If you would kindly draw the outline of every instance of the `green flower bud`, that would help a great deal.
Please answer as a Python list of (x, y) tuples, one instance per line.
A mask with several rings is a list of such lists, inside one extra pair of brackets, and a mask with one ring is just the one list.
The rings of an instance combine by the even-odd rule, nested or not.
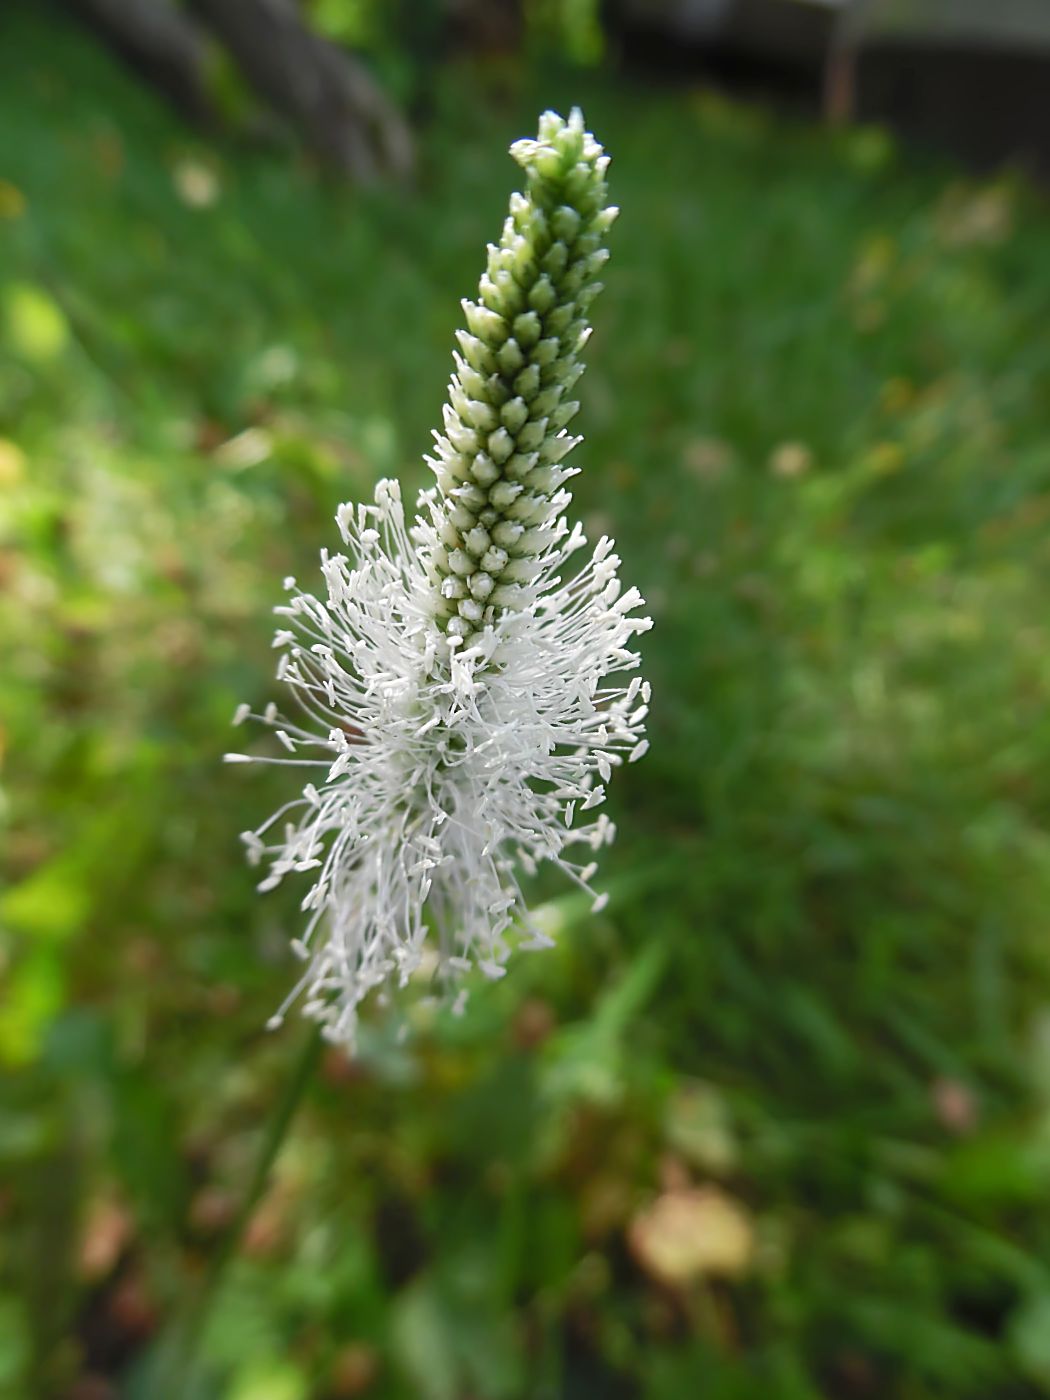
[(548, 422), (546, 416), (529, 422), (519, 431), (516, 439), (518, 448), (527, 452), (532, 452), (541, 448), (546, 438)]
[(550, 311), (557, 301), (557, 293), (551, 280), (545, 272), (534, 283), (528, 295), (529, 304), (532, 310), (542, 315)]
[(530, 411), (528, 406), (522, 398), (517, 397), (504, 404), (500, 411), (500, 417), (502, 424), (512, 435), (518, 431), (528, 419)]
[(513, 324), (514, 335), (522, 349), (526, 352), (532, 348), (541, 337), (543, 323), (535, 310), (529, 310), (516, 317)]
[(525, 364), (525, 356), (516, 339), (512, 338), (506, 341), (497, 353), (496, 358), (501, 372), (506, 375), (512, 375)]
[(482, 304), (464, 301), (463, 308), (470, 331), (489, 346), (495, 348), (504, 341), (509, 333), (503, 317)]
[(491, 374), (496, 369), (496, 359), (485, 343), (477, 337), (461, 330), (456, 332), (456, 337), (468, 364), (479, 373), (486, 375)]
[(504, 464), (514, 451), (515, 441), (506, 428), (501, 427), (489, 435), (488, 442), (488, 451), (493, 461), (499, 465)]
[(540, 385), (540, 376), (539, 367), (533, 363), (529, 363), (514, 379), (513, 386), (518, 395), (529, 401), (536, 393)]
[(475, 458), (471, 469), (471, 473), (477, 483), (484, 487), (489, 487), (500, 479), (500, 469), (486, 453), (480, 452)]

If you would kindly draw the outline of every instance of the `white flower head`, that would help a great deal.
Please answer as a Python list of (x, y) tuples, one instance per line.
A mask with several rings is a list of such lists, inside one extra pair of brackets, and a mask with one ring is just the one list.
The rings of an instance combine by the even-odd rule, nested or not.
[(370, 990), (404, 986), (419, 968), (431, 967), (440, 990), (452, 992), (469, 969), (501, 977), (512, 946), (543, 947), (551, 942), (530, 917), (518, 879), (548, 860), (602, 905), (592, 886), (596, 852), (614, 838), (613, 824), (599, 810), (614, 767), (642, 756), (649, 688), (637, 675), (632, 639), (650, 626), (636, 589), (622, 590), (612, 542), (603, 537), (577, 568), (586, 537), (566, 523), (566, 455), (577, 442), (564, 428), (579, 406), (565, 397), (583, 369), (578, 358), (588, 334), (584, 312), (599, 288), (593, 277), (606, 258), (602, 240), (617, 211), (605, 206), (605, 157), (575, 110), (567, 123), (551, 112), (541, 118), (538, 138), (511, 147), (527, 176), (527, 193), (513, 196), (500, 245), (491, 245), (477, 303), (464, 303), (467, 318), (433, 461), (437, 486), (420, 494), (413, 525), (407, 526), (398, 482), (380, 481), (373, 505), (342, 506), (336, 517), (346, 552), (322, 557), (325, 597), (300, 591), (290, 579), (275, 643), (281, 653), (277, 675), (294, 697), (297, 719), (285, 719), (273, 705), (254, 717), (272, 728), (286, 753), (273, 759), (228, 754), (230, 761), (276, 762), (316, 768), (314, 781), (245, 840), (251, 861), (268, 867), (260, 889), (272, 888), (291, 872), (310, 872), (305, 931), (291, 946), (307, 966), (292, 994), (331, 1040), (353, 1046), (359, 1004)]

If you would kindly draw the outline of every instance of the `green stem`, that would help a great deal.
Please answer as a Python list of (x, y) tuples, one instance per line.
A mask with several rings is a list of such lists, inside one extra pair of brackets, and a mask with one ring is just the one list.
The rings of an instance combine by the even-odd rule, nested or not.
[(266, 1126), (249, 1183), (237, 1211), (212, 1259), (199, 1291), (190, 1304), (181, 1323), (175, 1326), (169, 1347), (164, 1349), (158, 1363), (154, 1393), (159, 1399), (184, 1400), (192, 1394), (199, 1367), (201, 1345), (215, 1300), (222, 1288), (227, 1271), (241, 1244), (243, 1237), (269, 1179), (270, 1173), (323, 1050), (323, 1041), (318, 1029), (312, 1028), (302, 1046), (287, 1084)]

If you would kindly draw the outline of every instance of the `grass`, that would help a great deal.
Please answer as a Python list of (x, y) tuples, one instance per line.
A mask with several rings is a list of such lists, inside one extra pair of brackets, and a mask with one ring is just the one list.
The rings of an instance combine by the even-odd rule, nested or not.
[[(261, 1028), (286, 989), (294, 897), (256, 897), (236, 840), (285, 788), (219, 765), (235, 703), (269, 693), (269, 616), (285, 573), (312, 578), (334, 507), (394, 471), (414, 485), (449, 373), (452, 333), (515, 179), (504, 149), (544, 105), (578, 100), (614, 157), (614, 195), (623, 208), (585, 380), (578, 508), (591, 530), (611, 528), (657, 622), (644, 647), (654, 689), (652, 753), (619, 783), (611, 910), (594, 921), (544, 886), (559, 949), (521, 962), (459, 1022), (424, 1022), (404, 1047), (376, 1020), (359, 1066), (329, 1056), (223, 1295), (208, 1341), (215, 1396), (267, 1400), (343, 1397), (868, 1397), (1016, 1400), (1050, 1392), (1050, 846), (1050, 663), (1045, 631), (1050, 562), (1050, 213), (1017, 176), (977, 182), (872, 130), (831, 134), (697, 91), (671, 97), (605, 80), (521, 74), (513, 97), (485, 98), (486, 73), (444, 74), (415, 195), (340, 190), (291, 156), (201, 142), (60, 19), (9, 15), (0, 44), (0, 614), (5, 771), (0, 1140), (0, 1394), (59, 1395), (89, 1376), (130, 1397), (150, 1395), (149, 1358), (232, 1214), (267, 1112), (294, 1060), (295, 1028), (271, 1038)], [(671, 1262), (650, 1202), (677, 1209)]]

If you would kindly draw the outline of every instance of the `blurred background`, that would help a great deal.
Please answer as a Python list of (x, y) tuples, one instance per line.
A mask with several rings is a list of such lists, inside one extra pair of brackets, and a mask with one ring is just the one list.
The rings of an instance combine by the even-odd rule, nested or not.
[(452, 337), (518, 175), (505, 150), (545, 106), (579, 105), (610, 152), (619, 220), (585, 380), (576, 508), (591, 532), (612, 531), (657, 623), (642, 645), (654, 693), (651, 755), (613, 785), (620, 839), (604, 865), (612, 904), (594, 919), (554, 884), (534, 888), (557, 950), (523, 957), (458, 1020), (416, 1012), (407, 1044), (375, 1015), (355, 1063), (328, 1051), (215, 1302), (194, 1399), (655, 1400), (1013, 1400), (1050, 1395), (1050, 212), (1041, 179), (1050, 155), (1050, 7), (1040, 1), (807, 3), (796, 0), (191, 0), (7, 1), (0, 15), (0, 739), (3, 752), (0, 1058), (0, 1395), (11, 1400), (152, 1400), (157, 1354), (215, 1256), (299, 1051), (302, 1028), (262, 1029), (290, 985), (298, 890), (258, 897), (236, 838), (289, 794), (287, 775), (221, 767), (235, 704), (273, 696), (270, 613), (286, 574), (314, 580), (335, 507), (394, 473), (415, 489), (451, 366)]

